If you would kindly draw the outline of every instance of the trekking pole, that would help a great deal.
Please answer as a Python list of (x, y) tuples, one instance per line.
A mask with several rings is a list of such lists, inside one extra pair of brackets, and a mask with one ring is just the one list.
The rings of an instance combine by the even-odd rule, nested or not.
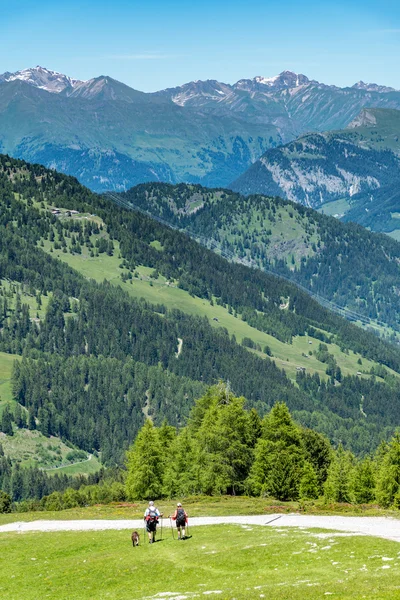
[(170, 516), (170, 521), (172, 536), (174, 540), (175, 540), (173, 528), (172, 521), (171, 517)]
[(161, 516), (161, 542), (163, 539), (163, 516)]
[(189, 529), (188, 520), (187, 518), (186, 525), (186, 536), (189, 537)]

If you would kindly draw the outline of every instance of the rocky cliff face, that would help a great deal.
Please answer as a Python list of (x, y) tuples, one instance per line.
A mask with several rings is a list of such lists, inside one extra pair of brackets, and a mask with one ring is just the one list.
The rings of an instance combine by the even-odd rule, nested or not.
[(279, 195), (290, 200), (312, 207), (317, 208), (326, 203), (345, 198), (351, 204), (361, 195), (374, 192), (400, 180), (400, 144), (399, 140), (400, 126), (400, 111), (365, 109), (351, 122), (347, 129), (341, 131), (319, 134), (309, 134), (279, 148), (269, 150), (245, 173), (230, 186), (234, 190), (246, 194), (262, 193)]

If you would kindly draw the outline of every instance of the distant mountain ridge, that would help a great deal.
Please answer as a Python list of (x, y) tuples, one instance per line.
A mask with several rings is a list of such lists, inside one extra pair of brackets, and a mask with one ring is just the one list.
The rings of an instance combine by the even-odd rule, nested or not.
[[(395, 192), (400, 186), (400, 111), (387, 109), (364, 109), (342, 130), (305, 135), (290, 143), (268, 151), (229, 187), (246, 195), (258, 193), (277, 195), (314, 208), (319, 208), (336, 201), (343, 201), (341, 210), (343, 214), (348, 211), (348, 217), (376, 231), (390, 232), (399, 229), (399, 220), (391, 218), (392, 214), (400, 211), (399, 194)], [(390, 202), (386, 203), (385, 189)], [(374, 220), (371, 214), (380, 216)]]
[[(216, 84), (229, 88), (250, 91), (270, 89), (271, 90), (278, 90), (289, 89), (311, 84), (336, 89), (349, 89), (333, 85), (324, 84), (314, 80), (310, 80), (306, 75), (286, 70), (277, 75), (270, 77), (256, 76), (252, 79), (241, 79), (233, 84), (221, 83), (215, 80), (198, 81), (193, 81), (175, 88), (169, 88), (156, 93), (166, 92), (170, 90), (183, 88), (189, 86)], [(83, 84), (92, 82), (107, 76), (100, 76), (85, 80), (76, 79), (64, 74), (37, 65), (36, 67), (26, 68), (13, 73), (7, 72), (0, 75), (0, 81), (11, 81), (18, 80), (25, 81), (31, 85), (41, 88), (53, 93), (60, 93), (69, 88), (74, 88)], [(359, 81), (353, 85), (351, 89), (380, 92), (392, 92), (397, 90), (395, 88), (373, 83), (367, 83)], [(58, 85), (52, 85), (53, 82)]]
[(351, 88), (341, 88), (311, 80), (304, 75), (286, 71), (274, 77), (258, 77), (240, 80), (232, 85), (215, 81), (194, 81), (175, 88), (149, 93), (138, 91), (108, 76), (100, 76), (83, 82), (40, 66), (0, 76), (0, 151), (74, 175), (84, 184), (96, 191), (111, 189), (123, 190), (145, 181), (190, 182), (210, 186), (226, 186), (240, 176), (265, 152), (311, 131), (318, 132), (343, 129), (366, 107), (400, 109), (400, 92), (375, 84), (356, 84)]

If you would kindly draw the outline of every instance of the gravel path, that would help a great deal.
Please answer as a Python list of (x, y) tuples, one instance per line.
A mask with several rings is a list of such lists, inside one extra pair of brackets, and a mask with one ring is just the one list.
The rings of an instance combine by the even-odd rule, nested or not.
[[(400, 519), (381, 517), (355, 517), (333, 516), (314, 516), (294, 514), (273, 514), (258, 516), (198, 517), (189, 518), (189, 528), (198, 526), (224, 524), (236, 524), (247, 526), (293, 527), (326, 529), (355, 534), (379, 537), (400, 542)], [(43, 521), (39, 520), (31, 522), (16, 522), (0, 526), (0, 533), (8, 532), (49, 531), (79, 531), (136, 529), (140, 532), (143, 527), (143, 520), (75, 520)], [(163, 523), (164, 531), (170, 526), (169, 519), (164, 517)]]

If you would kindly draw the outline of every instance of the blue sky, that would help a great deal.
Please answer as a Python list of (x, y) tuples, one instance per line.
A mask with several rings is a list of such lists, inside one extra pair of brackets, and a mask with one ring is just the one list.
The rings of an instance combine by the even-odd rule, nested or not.
[(271, 76), (286, 69), (303, 73), (314, 79), (341, 86), (350, 85), (360, 80), (385, 84), (400, 89), (400, 2), (392, 0), (303, 1), (233, 0), (192, 2), (179, 0), (81, 1), (16, 0), (12, 3), (0, 0), (1, 43), (0, 48), (0, 72), (17, 70), (38, 64), (82, 79), (107, 74), (137, 89), (151, 91), (177, 85), (196, 79), (216, 79), (230, 83), (256, 75)]

